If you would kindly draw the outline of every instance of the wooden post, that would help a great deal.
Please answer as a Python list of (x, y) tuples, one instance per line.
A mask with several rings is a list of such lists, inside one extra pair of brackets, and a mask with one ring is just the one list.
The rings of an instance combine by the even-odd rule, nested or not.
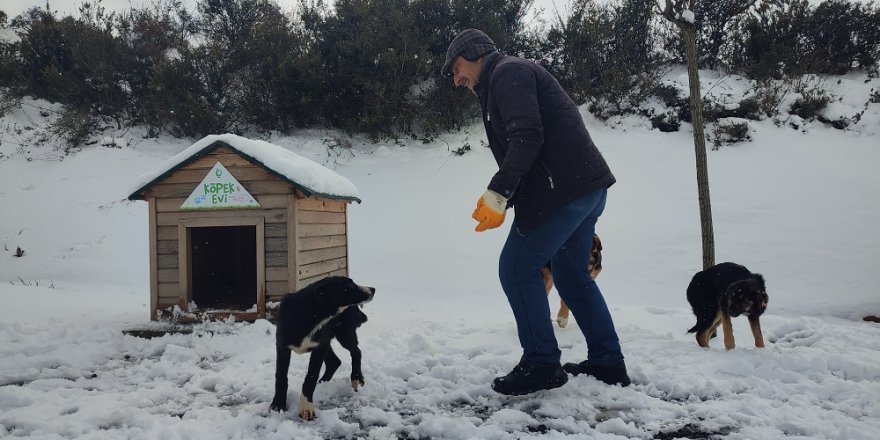
[(296, 292), (299, 288), (299, 279), (298, 272), (299, 272), (298, 243), (299, 239), (298, 232), (297, 199), (300, 197), (296, 194), (288, 194), (287, 215), (287, 252), (288, 262), (287, 266), (288, 276), (288, 292)]
[(158, 257), (157, 202), (156, 198), (151, 197), (147, 199), (148, 205), (148, 224), (150, 271), (150, 321), (157, 321), (159, 291), (158, 270)]

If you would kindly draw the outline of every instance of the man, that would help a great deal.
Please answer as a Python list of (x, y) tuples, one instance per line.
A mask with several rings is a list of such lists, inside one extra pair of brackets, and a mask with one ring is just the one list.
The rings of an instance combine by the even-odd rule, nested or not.
[[(515, 207), (515, 218), (500, 256), (499, 277), (515, 318), (523, 356), (510, 373), (493, 381), (492, 388), (501, 394), (520, 395), (561, 386), (568, 381), (566, 373), (590, 375), (609, 384), (629, 385), (630, 381), (611, 316), (600, 290), (590, 276), (588, 264), (595, 224), (604, 209), (607, 189), (616, 181), (604, 159), (590, 138), (577, 107), (552, 75), (536, 63), (500, 53), (491, 38), (478, 29), (467, 29), (456, 36), (449, 46), (441, 74), (453, 78), (454, 85), (467, 87), (479, 98), (488, 142), (499, 167), (471, 216), (477, 221), (476, 232), (499, 227), (504, 222), (506, 208)], [(560, 351), (552, 328), (549, 305), (540, 270), (549, 260), (551, 264), (556, 288), (576, 319), (587, 343), (587, 360), (560, 366)]]

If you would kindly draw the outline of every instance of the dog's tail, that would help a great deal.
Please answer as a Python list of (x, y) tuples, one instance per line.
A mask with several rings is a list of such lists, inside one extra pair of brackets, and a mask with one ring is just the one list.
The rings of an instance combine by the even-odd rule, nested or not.
[[(694, 327), (693, 327), (687, 331), (688, 334), (693, 333), (697, 333), (701, 332), (707, 328), (708, 328), (708, 325), (702, 325), (702, 327), (699, 321), (698, 322)], [(716, 333), (714, 330), (709, 337), (710, 339), (716, 337)]]
[[(697, 319), (696, 323), (693, 327), (689, 329), (687, 333), (698, 333), (703, 331), (708, 328), (712, 325), (712, 320), (706, 318), (707, 313), (695, 310), (695, 314)], [(714, 314), (711, 315), (714, 317)]]

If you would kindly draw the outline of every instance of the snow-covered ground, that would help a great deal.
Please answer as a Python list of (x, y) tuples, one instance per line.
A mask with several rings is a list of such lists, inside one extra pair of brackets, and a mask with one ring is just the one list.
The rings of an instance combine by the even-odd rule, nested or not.
[[(612, 122), (613, 129), (587, 116), (587, 124), (618, 179), (597, 229), (604, 243), (604, 269), (598, 280), (613, 313), (634, 385), (615, 388), (586, 377), (573, 378), (562, 388), (521, 397), (499, 396), (488, 387), (493, 377), (507, 372), (520, 358), (513, 320), (497, 279), (497, 257), (509, 226), (478, 234), (469, 213), (496, 168), (479, 125), (430, 145), (356, 142), (352, 154), (328, 150), (322, 139), (337, 134), (310, 130), (267, 140), (334, 169), (355, 184), (363, 203), (350, 206), (350, 273), (357, 282), (377, 287), (376, 299), (364, 308), (370, 319), (360, 330), (366, 386), (356, 393), (349, 387), (345, 363), (334, 380), (316, 388), (317, 420), (304, 423), (292, 412), (270, 413), (274, 367), (274, 328), (268, 321), (203, 323), (194, 332), (143, 340), (121, 332), (147, 324), (149, 299), (146, 203), (125, 201), (132, 183), (190, 145), (195, 140), (145, 139), (135, 129), (60, 160), (44, 149), (17, 145), (29, 132), (11, 129), (43, 121), (31, 106), (0, 121), (0, 431), (0, 437), (42, 439), (253, 439), (396, 438), (505, 439), (521, 438), (622, 439), (722, 438), (737, 439), (876, 439), (880, 426), (880, 325), (862, 321), (863, 316), (880, 314), (880, 294), (876, 281), (880, 251), (880, 141), (880, 104), (872, 103), (859, 123), (842, 132), (815, 122), (796, 130), (769, 121), (751, 122), (753, 142), (708, 152), (717, 260), (738, 262), (766, 276), (770, 303), (762, 321), (768, 348), (754, 349), (746, 319), (734, 319), (738, 348), (727, 352), (716, 338), (709, 350), (700, 349), (686, 330), (695, 322), (685, 298), (685, 286), (702, 263), (692, 139), (686, 124), (679, 133), (662, 134), (635, 117)], [(864, 109), (870, 88), (880, 88), (880, 80), (850, 77), (826, 81), (841, 99), (828, 111), (846, 115)], [(556, 331), (565, 361), (581, 361), (587, 352), (576, 323)], [(296, 402), (308, 357), (293, 356), (288, 402)], [(742, 92), (738, 80), (718, 77), (724, 84), (703, 90)], [(449, 151), (466, 143), (474, 150), (460, 158)]]

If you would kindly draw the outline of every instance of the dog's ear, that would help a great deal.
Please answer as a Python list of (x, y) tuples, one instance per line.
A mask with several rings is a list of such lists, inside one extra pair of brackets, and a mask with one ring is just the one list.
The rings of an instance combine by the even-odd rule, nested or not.
[(769, 297), (766, 291), (766, 287), (764, 277), (760, 274), (753, 274), (749, 277), (759, 284), (760, 288), (759, 295), (760, 293), (760, 306), (762, 310), (766, 308), (769, 301)]
[(593, 246), (596, 250), (600, 251), (603, 250), (603, 247), (600, 239), (598, 235), (594, 233), (593, 238)]
[(765, 280), (763, 276), (760, 274), (754, 273), (749, 277), (757, 281), (760, 285), (762, 289), (762, 290), (766, 290)]

